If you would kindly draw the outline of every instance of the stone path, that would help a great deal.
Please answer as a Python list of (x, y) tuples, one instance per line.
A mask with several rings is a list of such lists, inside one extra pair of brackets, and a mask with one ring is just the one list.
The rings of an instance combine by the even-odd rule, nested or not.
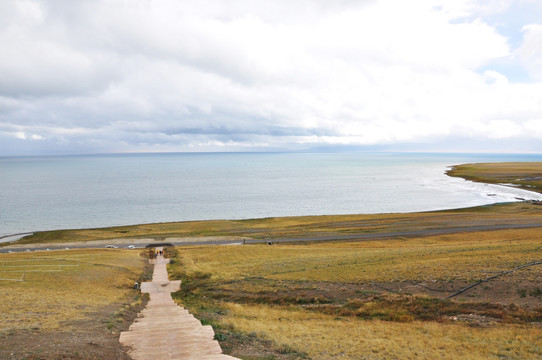
[(126, 332), (122, 332), (120, 336), (120, 343), (130, 348), (129, 353), (134, 360), (171, 360), (175, 359), (192, 360), (234, 360), (239, 359), (223, 354), (219, 344), (214, 338), (214, 331), (210, 325), (202, 326), (200, 321), (195, 318), (186, 310), (176, 305), (172, 298), (170, 293), (180, 289), (181, 281), (169, 281), (166, 266), (169, 260), (159, 256), (154, 260), (150, 260), (154, 265), (154, 269), (152, 282), (141, 283), (141, 292), (150, 294), (150, 300), (144, 310), (142, 310), (135, 321)]

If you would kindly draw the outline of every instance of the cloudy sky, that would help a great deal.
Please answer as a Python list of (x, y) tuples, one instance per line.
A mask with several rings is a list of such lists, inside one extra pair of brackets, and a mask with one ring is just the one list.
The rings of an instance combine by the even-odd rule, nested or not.
[(181, 151), (343, 150), (501, 152), (542, 152), (542, 2), (538, 0), (298, 0), (214, 0), (191, 1), (177, 0), (4, 0), (0, 4), (0, 155), (11, 155)]

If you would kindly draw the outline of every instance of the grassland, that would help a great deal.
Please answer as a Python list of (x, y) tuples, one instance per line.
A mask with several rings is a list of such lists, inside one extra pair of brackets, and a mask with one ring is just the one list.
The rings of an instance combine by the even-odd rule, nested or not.
[[(536, 359), (542, 357), (542, 266), (535, 266), (517, 271), (472, 289), (451, 301), (445, 297), (474, 282), (526, 263), (542, 259), (542, 248), (539, 230), (526, 229), (449, 235), (407, 239), (360, 242), (336, 242), (284, 245), (254, 245), (207, 247), (178, 247), (177, 261), (170, 266), (171, 277), (183, 278), (183, 289), (174, 296), (179, 303), (189, 308), (205, 321), (214, 325), (225, 348), (233, 354), (245, 359), (289, 358), (336, 359), (440, 358), (499, 359)], [(269, 343), (264, 349), (249, 351), (238, 343), (254, 343), (256, 338)]]
[[(241, 220), (196, 221), (139, 225), (93, 229), (65, 230), (37, 232), (18, 241), (15, 246), (29, 244), (40, 245), (72, 243), (116, 239), (120, 238), (165, 240), (172, 239), (199, 239), (204, 240), (218, 237), (238, 240), (243, 239), (268, 239), (287, 238), (292, 239), (299, 238), (364, 234), (379, 234), (389, 232), (399, 232), (454, 228), (469, 226), (485, 226), (495, 224), (522, 224), (542, 220), (542, 213), (539, 206), (525, 203), (513, 203), (464, 209), (430, 212), (400, 214), (344, 215), (283, 217)], [(1, 247), (11, 244), (0, 244)]]
[(137, 291), (133, 289), (133, 284), (142, 276), (145, 262), (137, 251), (117, 250), (65, 250), (42, 252), (0, 254), (0, 290), (2, 298), (0, 305), (0, 358), (19, 359), (33, 358), (54, 359), (126, 358), (117, 343), (118, 333), (126, 321), (130, 321), (143, 300)]
[(511, 184), (525, 189), (542, 193), (542, 162), (511, 162), (509, 163), (487, 163), (467, 164), (455, 166), (446, 173), (451, 176), (460, 177), (473, 181), (496, 184)]

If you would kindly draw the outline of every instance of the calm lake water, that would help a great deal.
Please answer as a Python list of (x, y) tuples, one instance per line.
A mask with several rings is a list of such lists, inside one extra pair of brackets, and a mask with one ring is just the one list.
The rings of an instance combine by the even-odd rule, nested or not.
[(237, 219), (279, 216), (330, 214), (407, 212), (465, 207), (507, 201), (514, 201), (515, 197), (542, 199), (540, 195), (506, 187), (473, 183), (444, 175), (449, 165), (474, 162), (525, 161), (542, 161), (542, 156), (526, 155), (352, 153), (223, 153), (185, 154), (138, 154), (44, 157), (22, 157), (0, 158), (0, 235), (51, 229), (82, 228), (170, 221), (218, 219)]

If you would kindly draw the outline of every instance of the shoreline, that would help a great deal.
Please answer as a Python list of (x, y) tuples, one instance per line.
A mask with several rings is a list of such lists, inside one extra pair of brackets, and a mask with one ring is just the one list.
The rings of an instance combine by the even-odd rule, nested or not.
[[(542, 191), (539, 192), (533, 189), (518, 188), (512, 184), (490, 183), (483, 183), (483, 184), (507, 188), (539, 195), (539, 199), (532, 199), (515, 197), (514, 201), (502, 201), (483, 204), (454, 207), (446, 207), (420, 210), (418, 211), (405, 211), (366, 213), (339, 213), (288, 215), (275, 215), (259, 217), (234, 218), (232, 219), (216, 218), (189, 220), (158, 221), (154, 222), (133, 223), (99, 226), (64, 228), (57, 228), (45, 230), (36, 230), (3, 235), (0, 236), (0, 247), (3, 243), (16, 241), (19, 239), (32, 234), (42, 232), (81, 230), (87, 230), (106, 229), (120, 227), (126, 227), (152, 225), (177, 223), (184, 222), (199, 222), (222, 221), (234, 221), (257, 220), (272, 218), (286, 218), (309, 217), (332, 216), (353, 216), (397, 214), (410, 214), (445, 211), (451, 211), (463, 209), (474, 208), (482, 206), (489, 206), (507, 203), (530, 202), (542, 201)], [(21, 236), (16, 240), (6, 240), (7, 238), (16, 237)], [(468, 179), (465, 181), (476, 182)], [(491, 193), (486, 195), (489, 197)]]
[(33, 235), (34, 232), (25, 232), (23, 233), (11, 234), (0, 236), (0, 244), (8, 242), (15, 242), (22, 238), (26, 236)]
[[(186, 223), (191, 223), (195, 222), (200, 223), (228, 221), (242, 222), (245, 221), (256, 221), (270, 219), (284, 219), (282, 220), (301, 218), (339, 217), (376, 216), (418, 214), (439, 212), (454, 211), (479, 208), (480, 207), (485, 207), (498, 206), (503, 204), (526, 203), (533, 203), (537, 200), (518, 200), (514, 201), (504, 202), (498, 202), (482, 205), (476, 205), (464, 207), (435, 209), (407, 212), (364, 213), (356, 214), (314, 214), (283, 216), (273, 216), (254, 218), (226, 219), (213, 219), (191, 220), (185, 220), (161, 222), (127, 224), (99, 227), (77, 228), (69, 228), (45, 230), (41, 230), (0, 236), (0, 248), (9, 246), (4, 244), (11, 243), (15, 243), (19, 240), (27, 236), (31, 236), (38, 233), (74, 231), (87, 231), (104, 230), (116, 228), (126, 228), (142, 226), (151, 226)], [(130, 240), (132, 239), (120, 238), (118, 240)], [(103, 242), (107, 240), (97, 240)]]
[(528, 202), (514, 202), (459, 209), (415, 213), (363, 215), (334, 215), (290, 217), (241, 220), (202, 221), (150, 224), (118, 227), (40, 232), (15, 242), (0, 244), (0, 252), (14, 251), (58, 249), (91, 247), (102, 248), (107, 245), (144, 247), (148, 245), (168, 243), (175, 246), (198, 245), (212, 245), (268, 243), (296, 243), (340, 241), (367, 241), (391, 239), (402, 239), (449, 234), (517, 230), (527, 228), (542, 228), (542, 207)]
[[(454, 178), (461, 178), (469, 182), (478, 183), (520, 191), (520, 194), (509, 194), (515, 197), (513, 201), (495, 201), (480, 205), (471, 205), (455, 207), (447, 207), (427, 209), (416, 211), (404, 211), (365, 213), (338, 213), (290, 215), (285, 215), (228, 219), (214, 219), (159, 221), (148, 222), (119, 225), (92, 226), (80, 228), (72, 227), (57, 229), (27, 231), (13, 234), (0, 235), (0, 247), (7, 243), (13, 243), (27, 236), (37, 233), (59, 231), (108, 229), (117, 227), (152, 226), (160, 224), (165, 224), (185, 222), (241, 221), (248, 220), (259, 220), (269, 218), (287, 218), (329, 216), (379, 215), (390, 214), (410, 214), (440, 211), (451, 211), (481, 206), (489, 206), (502, 203), (531, 202), (536, 203), (542, 200), (542, 186), (538, 187), (529, 183), (522, 183), (523, 180), (542, 180), (538, 172), (542, 173), (542, 162), (506, 163), (483, 163), (452, 165), (446, 166), (444, 176)], [(530, 166), (532, 168), (526, 179), (517, 177), (519, 176), (513, 171), (519, 167), (523, 171)], [(502, 178), (502, 167), (506, 168), (508, 177)], [(496, 195), (491, 192), (484, 192), (488, 197)], [(493, 173), (487, 171), (488, 167)]]

